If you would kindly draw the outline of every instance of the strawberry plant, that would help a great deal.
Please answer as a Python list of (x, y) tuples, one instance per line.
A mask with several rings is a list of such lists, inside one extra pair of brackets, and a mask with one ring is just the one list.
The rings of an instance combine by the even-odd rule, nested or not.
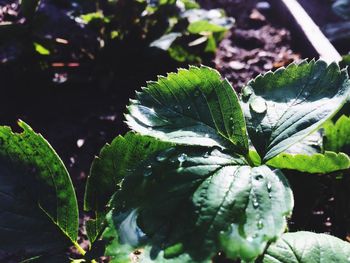
[[(347, 262), (350, 257), (350, 244), (333, 236), (302, 231), (293, 233), (287, 233), (287, 218), (291, 215), (294, 204), (292, 191), (281, 169), (301, 171), (311, 174), (323, 174), (344, 171), (350, 167), (350, 158), (342, 152), (347, 137), (332, 136), (332, 124), (327, 122), (349, 98), (350, 84), (347, 73), (334, 63), (329, 65), (322, 61), (304, 62), (258, 76), (248, 83), (238, 96), (226, 79), (221, 78), (217, 71), (207, 67), (190, 67), (148, 83), (127, 106), (126, 122), (133, 131), (118, 137), (104, 147), (92, 165), (85, 192), (84, 210), (94, 212), (94, 217), (85, 224), (91, 248), (86, 253), (77, 243), (78, 209), (73, 187), (65, 167), (48, 143), (23, 122), (18, 123), (25, 131), (19, 134), (6, 127), (0, 127), (0, 177), (1, 181), (0, 218), (0, 249), (12, 252), (23, 251), (32, 256), (31, 261), (48, 262), (68, 260), (64, 252), (69, 244), (75, 245), (81, 253), (80, 261), (95, 262), (101, 256), (109, 256), (110, 262), (211, 262), (223, 257), (244, 262), (282, 263), (311, 262)], [(310, 135), (324, 124), (328, 140), (325, 144), (327, 151), (310, 154)]]
[(134, 56), (139, 60), (148, 53), (153, 54), (151, 49), (166, 52), (170, 58), (178, 62), (201, 62), (201, 58), (214, 53), (218, 43), (233, 24), (233, 19), (225, 17), (224, 11), (215, 9), (209, 10), (201, 9), (199, 5), (193, 0), (159, 0), (155, 1), (137, 0), (116, 0), (100, 5), (94, 13), (88, 13), (81, 16), (81, 19), (91, 27), (98, 31), (102, 40), (103, 45), (102, 49), (110, 56), (117, 58), (124, 56), (126, 51), (130, 49), (126, 56), (128, 60), (132, 59)]

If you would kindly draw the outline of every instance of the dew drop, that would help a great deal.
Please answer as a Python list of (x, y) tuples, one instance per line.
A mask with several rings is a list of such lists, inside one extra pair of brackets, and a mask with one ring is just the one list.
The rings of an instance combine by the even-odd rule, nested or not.
[(310, 92), (306, 91), (304, 93), (303, 91), (303, 96), (306, 97), (308, 97), (310, 94)]
[(251, 241), (252, 243), (254, 239), (252, 238), (254, 237), (249, 236), (246, 238), (247, 241), (251, 243)]
[(262, 229), (264, 226), (262, 219), (261, 221), (260, 219), (257, 223), (257, 227), (260, 229)]
[(242, 91), (242, 95), (243, 99), (247, 99), (252, 95), (253, 91), (251, 87), (247, 86), (245, 87), (244, 87)]
[(271, 192), (272, 188), (272, 186), (270, 182), (267, 183), (267, 188), (268, 192)]
[(175, 148), (173, 147), (170, 148), (163, 151), (159, 154), (157, 155), (156, 160), (159, 162), (163, 162), (167, 160), (175, 150)]
[(163, 161), (167, 160), (167, 156), (163, 155), (165, 154), (161, 154), (157, 156), (156, 159), (158, 162), (165, 162)]
[(148, 177), (152, 175), (152, 168), (150, 164), (149, 166), (147, 166), (145, 170), (143, 175), (146, 177)]
[(76, 143), (78, 148), (80, 148), (84, 145), (85, 141), (84, 139), (78, 139)]
[(259, 204), (256, 198), (253, 200), (253, 206), (254, 208), (258, 208), (259, 206)]
[(204, 158), (208, 158), (210, 155), (209, 151), (208, 153), (207, 151), (203, 156)]
[(205, 138), (209, 138), (209, 134), (205, 134), (204, 136)]
[(180, 166), (186, 161), (188, 156), (186, 155), (188, 154), (183, 153), (179, 155), (178, 158), (179, 163), (180, 161)]
[(188, 105), (187, 110), (191, 110), (191, 106), (189, 106)]
[(261, 113), (259, 114), (266, 112), (267, 109), (267, 105), (265, 100), (261, 97), (255, 97), (250, 103), (250, 108), (256, 113)]

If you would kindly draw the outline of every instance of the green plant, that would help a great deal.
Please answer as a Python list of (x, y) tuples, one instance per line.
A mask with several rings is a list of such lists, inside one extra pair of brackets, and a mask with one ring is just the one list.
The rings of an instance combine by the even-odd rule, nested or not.
[(20, 3), (20, 8), (19, 12), (23, 18), (23, 21), (11, 22), (5, 22), (0, 25), (0, 31), (1, 39), (0, 44), (5, 44), (12, 40), (16, 40), (22, 44), (21, 48), (24, 53), (33, 54), (37, 53), (37, 54), (45, 56), (50, 54), (50, 51), (46, 48), (48, 40), (44, 40), (36, 35), (35, 32), (41, 28), (41, 23), (43, 22), (43, 18), (39, 15), (36, 12), (40, 4), (40, 0), (21, 0)]
[[(318, 174), (345, 170), (350, 167), (350, 159), (337, 148), (329, 135), (327, 144), (330, 151), (309, 155), (304, 151), (309, 145), (309, 134), (315, 131), (337, 112), (349, 97), (350, 85), (347, 72), (334, 63), (329, 65), (322, 61), (304, 62), (260, 76), (249, 82), (238, 97), (229, 83), (214, 70), (207, 67), (193, 67), (160, 77), (157, 82), (149, 82), (129, 105), (125, 120), (133, 131), (118, 137), (104, 147), (93, 163), (86, 187), (84, 209), (96, 215), (85, 224), (91, 245), (88, 252), (83, 251), (76, 242), (78, 226), (77, 205), (72, 185), (63, 164), (46, 141), (22, 122), (19, 122), (25, 133), (15, 134), (7, 127), (0, 127), (0, 153), (1, 189), (0, 210), (1, 234), (0, 249), (15, 251), (20, 248), (35, 256), (32, 260), (53, 262), (58, 256), (60, 262), (64, 262), (59, 252), (72, 242), (78, 248), (84, 261), (93, 261), (103, 255), (109, 255), (112, 262), (209, 262), (219, 254), (232, 259), (240, 259), (244, 262), (284, 263), (305, 262), (348, 262), (350, 255), (350, 244), (332, 236), (307, 232), (286, 233), (288, 217), (294, 208), (293, 195), (287, 180), (278, 167)], [(15, 236), (20, 230), (22, 239)]]
[(156, 1), (138, 0), (116, 0), (108, 2), (106, 5), (100, 5), (96, 12), (82, 15), (81, 19), (92, 27), (98, 30), (103, 41), (103, 49), (115, 58), (125, 55), (129, 61), (135, 56), (139, 59), (147, 53), (151, 53), (153, 48), (165, 52), (173, 59), (179, 62), (201, 62), (202, 58), (215, 52), (218, 42), (222, 39), (224, 35), (233, 25), (233, 19), (227, 18), (222, 10), (204, 10), (193, 0), (160, 0)]

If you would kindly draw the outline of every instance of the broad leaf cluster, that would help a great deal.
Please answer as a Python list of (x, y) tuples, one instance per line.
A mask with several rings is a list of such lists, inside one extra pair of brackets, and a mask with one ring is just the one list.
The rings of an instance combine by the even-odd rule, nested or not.
[[(106, 253), (112, 257), (114, 262), (123, 262), (127, 259), (133, 258), (141, 262), (155, 261), (184, 262), (210, 262), (212, 257), (220, 251), (232, 259), (240, 259), (250, 262), (261, 256), (270, 243), (278, 239), (286, 229), (286, 218), (291, 214), (293, 206), (293, 196), (287, 181), (281, 171), (272, 168), (292, 169), (312, 173), (326, 173), (349, 168), (350, 160), (346, 154), (331, 152), (308, 155), (303, 152), (283, 153), (291, 146), (297, 144), (317, 129), (337, 112), (348, 98), (350, 85), (346, 71), (342, 70), (335, 64), (328, 65), (321, 61), (306, 62), (260, 76), (247, 84), (240, 95), (236, 94), (227, 81), (222, 79), (216, 71), (206, 67), (192, 67), (188, 70), (180, 69), (178, 73), (159, 78), (157, 82), (151, 82), (131, 101), (126, 117), (128, 125), (137, 132), (173, 144), (170, 148), (151, 155), (136, 167), (131, 165), (133, 172), (127, 175), (114, 195), (110, 204), (114, 209), (107, 216), (107, 226), (102, 237), (109, 242)], [(271, 262), (265, 254), (265, 262)], [(248, 140), (254, 148), (249, 149)], [(279, 252), (287, 259), (285, 252)]]
[(312, 60), (264, 74), (247, 83), (240, 94), (236, 94), (231, 85), (214, 70), (205, 66), (179, 70), (146, 85), (127, 106), (126, 122), (133, 131), (118, 137), (104, 147), (93, 162), (86, 187), (84, 209), (95, 215), (85, 224), (91, 248), (86, 252), (77, 244), (78, 226), (78, 207), (72, 183), (62, 162), (48, 143), (23, 122), (18, 122), (24, 133), (13, 133), (9, 127), (0, 127), (0, 235), (0, 250), (15, 253), (23, 250), (32, 262), (64, 262), (68, 260), (64, 252), (68, 245), (74, 245), (82, 255), (81, 260), (94, 262), (101, 256), (109, 256), (112, 262), (211, 262), (219, 253), (229, 259), (250, 262), (276, 263), (345, 262), (350, 259), (350, 244), (329, 235), (305, 232), (287, 233), (287, 218), (291, 215), (294, 203), (292, 190), (281, 168), (308, 173), (345, 175), (350, 166), (348, 154), (350, 118), (343, 116), (335, 122), (329, 121), (349, 98), (350, 84), (346, 70), (340, 70), (337, 65)]

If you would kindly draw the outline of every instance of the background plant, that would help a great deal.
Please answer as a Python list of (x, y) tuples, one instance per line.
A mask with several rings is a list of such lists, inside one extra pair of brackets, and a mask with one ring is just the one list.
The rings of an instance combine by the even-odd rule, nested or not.
[(205, 58), (205, 53), (214, 53), (217, 45), (227, 31), (233, 24), (233, 20), (225, 17), (224, 11), (215, 9), (209, 10), (200, 9), (200, 6), (193, 0), (162, 0), (158, 1), (134, 0), (130, 1), (116, 0), (102, 4), (96, 12), (83, 15), (81, 17), (85, 22), (98, 29), (104, 42), (106, 49), (110, 49), (120, 57), (129, 47), (132, 51), (126, 55), (132, 60), (134, 51), (140, 57), (150, 48), (158, 48), (168, 53), (172, 59), (181, 62), (200, 62), (201, 58)]

